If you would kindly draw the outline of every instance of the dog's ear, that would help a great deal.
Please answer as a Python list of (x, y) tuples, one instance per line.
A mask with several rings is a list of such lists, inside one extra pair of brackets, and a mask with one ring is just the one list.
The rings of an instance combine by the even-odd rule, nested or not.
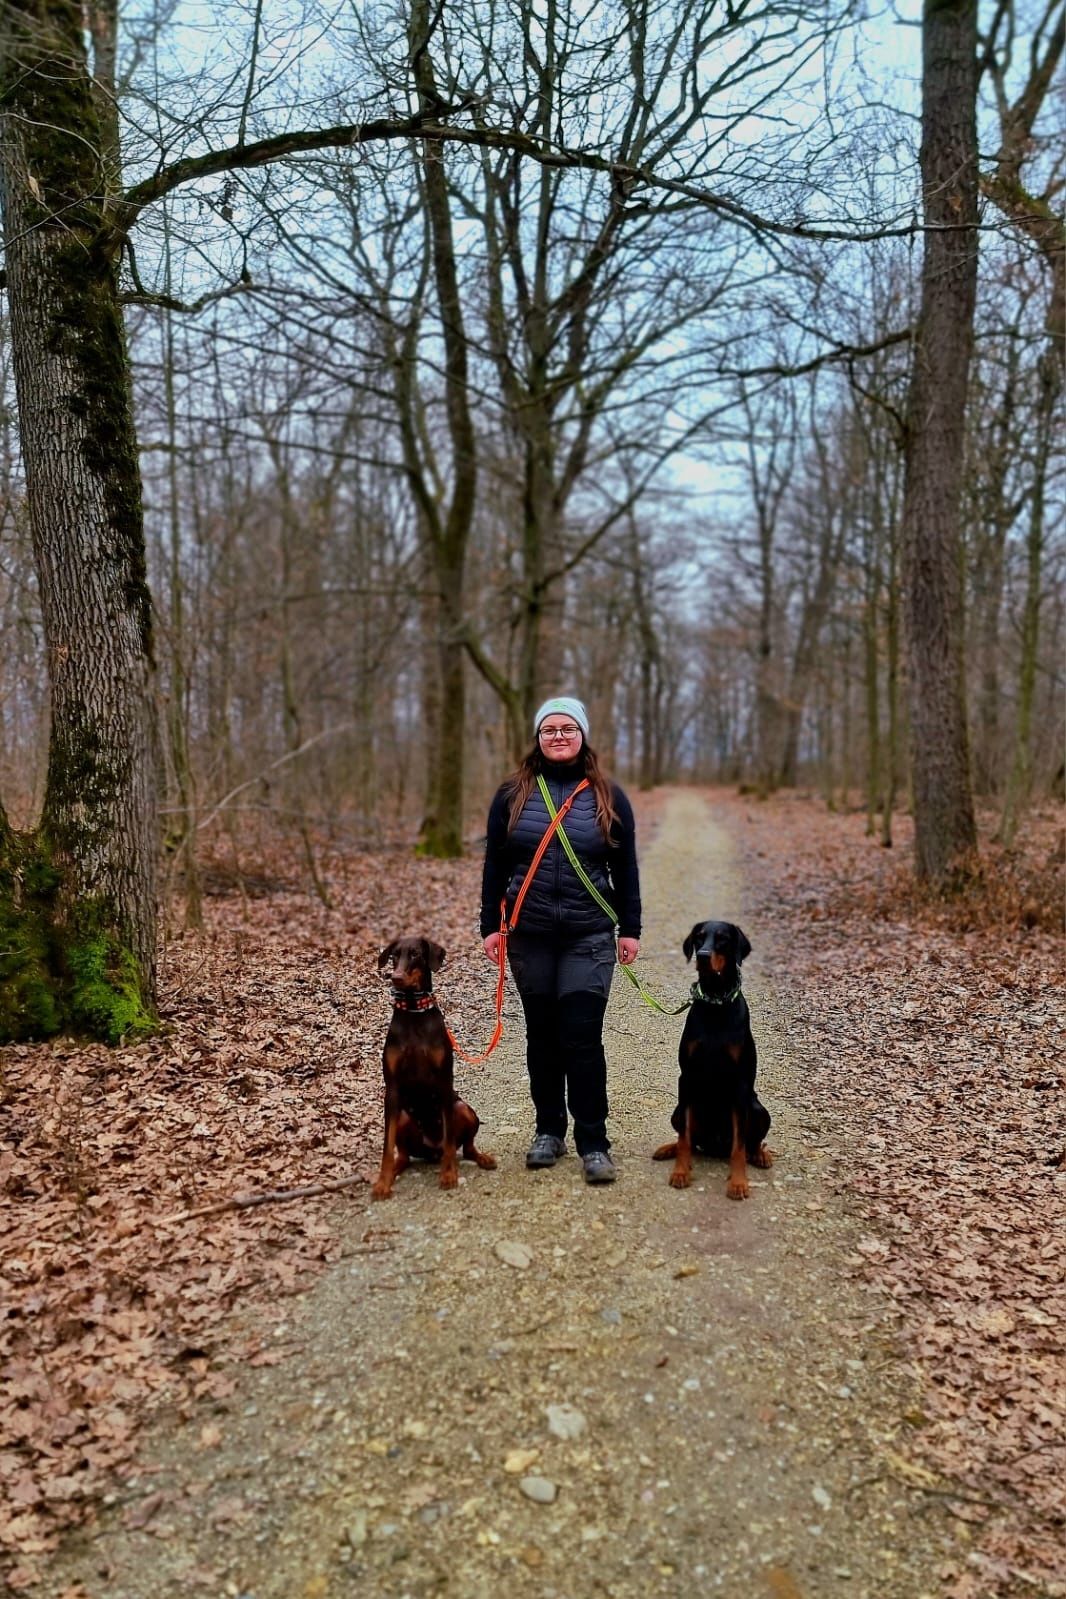
[(382, 970), (388, 962), (393, 960), (396, 947), (396, 940), (381, 948), (378, 958), (378, 969)]
[(429, 969), (434, 972), (439, 971), (444, 963), (446, 953), (444, 948), (435, 942), (428, 939), (423, 939), (423, 947), (426, 961)]
[(752, 947), (746, 935), (740, 927), (735, 925), (734, 929), (736, 950), (735, 959), (738, 966), (752, 953)]
[(695, 950), (702, 941), (704, 923), (698, 923), (693, 926), (691, 931), (684, 940), (682, 947), (686, 962), (690, 960)]

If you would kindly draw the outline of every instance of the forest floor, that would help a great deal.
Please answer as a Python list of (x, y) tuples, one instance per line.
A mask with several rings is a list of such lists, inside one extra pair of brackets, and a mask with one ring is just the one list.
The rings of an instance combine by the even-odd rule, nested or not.
[[(521, 1160), (530, 1131), (518, 1005), (509, 990), (504, 1044), (485, 1066), (458, 1071), (500, 1170), (465, 1169), (458, 1192), (441, 1194), (431, 1171), (408, 1171), (386, 1205), (368, 1200), (380, 1139), (380, 1048), (389, 1016), (375, 951), (400, 931), (429, 931), (451, 951), (437, 984), (453, 1029), (474, 1048), (489, 1034), (492, 978), (474, 930), (479, 862), (418, 862), (405, 853), (324, 856), (334, 909), (309, 899), (280, 852), (238, 879), (215, 866), (206, 936), (172, 941), (162, 969), (165, 1034), (117, 1052), (65, 1042), (4, 1050), (1, 1095), (0, 1543), (9, 1587), (49, 1599), (153, 1599), (199, 1592), (252, 1599), (490, 1595), (766, 1594), (768, 1599), (985, 1599), (1066, 1595), (1066, 1312), (1062, 1277), (1063, 1109), (1062, 808), (1044, 809), (1011, 856), (985, 847), (985, 883), (949, 907), (921, 901), (910, 888), (906, 827), (890, 853), (864, 837), (864, 819), (795, 794), (761, 803), (723, 791), (662, 791), (637, 801), (646, 921), (640, 968), (657, 994), (677, 1004), (692, 979), (678, 945), (696, 918), (739, 919), (755, 947), (745, 973), (776, 1160), (742, 1204), (725, 1199), (722, 1163), (700, 1163), (694, 1188), (678, 1194), (647, 1154), (668, 1132), (680, 1023), (644, 1009), (617, 978), (607, 1033), (618, 1184), (588, 1190), (572, 1153), (551, 1172), (527, 1174)], [(317, 1198), (195, 1215), (229, 1198), (353, 1177), (353, 1187)]]

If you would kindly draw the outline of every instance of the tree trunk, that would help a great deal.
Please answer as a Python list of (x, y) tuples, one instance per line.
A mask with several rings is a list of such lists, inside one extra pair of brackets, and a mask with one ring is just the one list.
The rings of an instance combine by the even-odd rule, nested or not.
[(977, 665), (974, 767), (975, 790), (982, 795), (995, 794), (1002, 766), (1000, 715), (1001, 690), (999, 670), (1002, 648), (1000, 635), (1004, 585), (1007, 524), (1001, 516), (990, 530), (982, 530), (986, 541), (976, 582), (973, 649)]
[[(823, 677), (821, 687), (821, 702), (818, 715), (818, 753), (820, 790), (828, 811), (835, 811), (835, 709), (835, 679), (827, 672)], [(830, 645), (830, 658), (836, 660), (835, 638), (831, 636)]]
[(817, 667), (820, 644), (836, 586), (848, 515), (844, 511), (835, 530), (829, 518), (820, 540), (817, 572), (813, 589), (804, 600), (792, 660), (788, 689), (783, 704), (779, 704), (778, 714), (782, 724), (779, 763), (776, 777), (778, 786), (795, 787), (798, 780), (799, 745), (804, 713)]
[[(305, 738), (296, 680), (290, 612), (294, 563), (294, 542), (300, 526), (300, 515), (293, 501), (292, 480), (286, 445), (269, 437), (267, 444), (277, 479), (280, 501), (279, 511), (278, 582), (279, 665), (284, 739), (288, 753), (294, 754), (302, 748)], [(314, 845), (306, 814), (302, 787), (297, 783), (293, 790), (291, 804), (300, 837), (309, 880), (317, 898), (327, 908), (331, 908), (331, 901), (316, 860)]]
[(1027, 580), (1023, 615), (1015, 748), (999, 835), (1002, 842), (1008, 845), (1013, 843), (1019, 817), (1028, 800), (1032, 782), (1031, 737), (1037, 666), (1044, 539), (1044, 508), (1048, 465), (1051, 448), (1057, 398), (1061, 389), (1061, 370), (1055, 350), (1049, 348), (1040, 366), (1040, 402), (1037, 418), (1036, 454), (1027, 542)]
[(883, 757), (884, 780), (880, 842), (885, 849), (893, 846), (892, 825), (899, 766), (899, 676), (900, 642), (898, 558), (898, 518), (900, 473), (896, 471), (893, 476), (888, 533), (888, 564), (885, 613), (887, 734)]
[(774, 790), (781, 761), (783, 732), (781, 700), (776, 690), (777, 664), (773, 652), (774, 606), (773, 524), (759, 513), (760, 550), (759, 560), (760, 590), (755, 682), (756, 732), (756, 789), (762, 799)]
[(922, 270), (921, 303), (908, 404), (902, 549), (902, 598), (909, 684), (910, 733), (917, 872), (919, 879), (945, 886), (976, 845), (965, 708), (962, 639), (963, 605), (960, 552), (960, 523), (963, 435), (971, 352), (977, 272), (976, 0), (926, 0), (923, 17), (923, 96), (921, 160), (926, 228)]
[[(196, 854), (197, 824), (196, 788), (189, 749), (187, 651), (184, 620), (184, 580), (181, 557), (182, 535), (178, 478), (177, 429), (174, 374), (175, 358), (172, 312), (166, 311), (164, 321), (164, 392), (168, 447), (167, 487), (169, 531), (169, 584), (170, 680), (166, 708), (168, 745), (177, 809), (168, 829), (167, 853), (180, 864), (184, 898), (184, 926), (189, 930), (203, 931), (203, 914), (199, 871)], [(170, 231), (164, 218), (164, 235), (166, 258), (166, 289), (170, 293)]]
[(1008, 495), (1009, 469), (1020, 447), (1016, 419), (1016, 392), (1018, 383), (1019, 341), (1013, 337), (1006, 341), (1006, 370), (1001, 394), (995, 394), (991, 382), (978, 396), (983, 409), (970, 432), (979, 438), (980, 461), (970, 468), (975, 478), (973, 520), (970, 535), (974, 547), (971, 646), (975, 667), (976, 702), (973, 719), (973, 772), (976, 793), (987, 795), (997, 792), (1001, 783), (1002, 751), (1000, 662), (1002, 654), (1001, 625), (1006, 569), (1006, 550), (1009, 533), (1020, 508)]
[(35, 835), (19, 839), (0, 821), (0, 919), (6, 922), (2, 1035), (30, 1036), (68, 1026), (113, 1040), (149, 1025), (156, 962), (156, 764), (150, 600), (146, 583), (142, 509), (127, 360), (113, 256), (105, 246), (107, 158), (82, 41), (80, 6), (70, 0), (30, 0), (1, 8), (0, 174), (16, 394), (49, 674), (52, 725), (43, 815)]
[(881, 792), (881, 739), (879, 709), (879, 676), (878, 623), (880, 575), (876, 555), (876, 542), (868, 558), (865, 580), (866, 589), (862, 615), (867, 753), (867, 815), (866, 836), (873, 837), (876, 831), (877, 809)]
[(647, 574), (636, 517), (631, 511), (627, 518), (629, 553), (631, 563), (633, 601), (636, 621), (635, 640), (638, 656), (639, 702), (639, 731), (629, 747), (639, 749), (639, 788), (649, 790), (660, 780), (662, 739), (659, 719), (662, 696), (661, 652), (653, 614)]
[[(477, 443), (470, 407), (468, 352), (447, 179), (442, 151), (427, 140), (422, 147), (421, 178), (444, 351), (444, 385), (453, 489), (445, 516), (429, 506), (424, 492), (420, 509), (424, 526), (429, 527), (439, 601), (437, 642), (440, 680), (438, 746), (430, 752), (425, 817), (418, 845), (418, 853), (445, 858), (462, 856), (466, 725), (464, 650), (465, 571), (477, 489)], [(412, 7), (409, 33), (413, 73), (423, 111), (440, 102), (428, 47), (432, 31), (427, 0), (417, 0)]]
[(849, 619), (845, 619), (843, 625), (844, 635), (842, 656), (833, 655), (840, 660), (840, 678), (842, 694), (841, 732), (840, 793), (840, 809), (846, 813), (850, 808), (850, 794), (853, 780), (852, 717), (852, 675), (851, 664), (852, 636)]
[(464, 657), (454, 622), (450, 627), (447, 618), (456, 616), (463, 602), (461, 572), (450, 572), (439, 563), (437, 579), (448, 586), (443, 599), (434, 606), (435, 624), (428, 640), (427, 666), (436, 679), (430, 689), (435, 735), (425, 787), (425, 804), (416, 853), (435, 858), (457, 858), (463, 854), (463, 807), (466, 764), (464, 754), (466, 718)]

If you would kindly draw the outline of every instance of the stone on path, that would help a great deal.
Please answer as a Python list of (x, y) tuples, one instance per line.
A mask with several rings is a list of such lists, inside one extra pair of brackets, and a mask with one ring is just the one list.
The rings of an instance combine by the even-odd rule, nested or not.
[(520, 1269), (525, 1269), (532, 1263), (533, 1253), (529, 1245), (518, 1241), (510, 1240), (499, 1240), (494, 1247), (494, 1251), (498, 1258), (508, 1265)]
[(582, 1412), (570, 1404), (562, 1403), (547, 1406), (548, 1429), (555, 1437), (571, 1442), (581, 1437), (586, 1430), (587, 1424), (586, 1419)]
[(519, 1488), (526, 1497), (538, 1503), (547, 1504), (554, 1503), (558, 1492), (556, 1484), (542, 1477), (530, 1475), (522, 1478), (519, 1483)]

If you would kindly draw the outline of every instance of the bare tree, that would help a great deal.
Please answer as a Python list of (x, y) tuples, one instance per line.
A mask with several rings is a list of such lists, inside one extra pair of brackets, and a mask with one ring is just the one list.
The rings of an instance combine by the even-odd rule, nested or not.
[(782, 506), (790, 486), (797, 444), (794, 392), (788, 388), (778, 389), (757, 405), (745, 387), (739, 398), (745, 419), (744, 442), (748, 482), (754, 516), (758, 595), (755, 684), (757, 782), (760, 794), (768, 794), (777, 785), (787, 733), (786, 668), (782, 647), (784, 607), (779, 592), (780, 568), (778, 546)]
[(850, 429), (836, 425), (836, 415), (825, 416), (819, 408), (816, 379), (809, 382), (809, 457), (805, 471), (793, 492), (790, 514), (793, 541), (803, 553), (792, 648), (784, 700), (784, 731), (775, 781), (787, 787), (796, 785), (799, 743), (804, 712), (816, 671), (825, 627), (840, 580), (844, 545), (858, 515), (861, 474), (856, 456), (856, 442)]
[(967, 652), (974, 670), (974, 776), (977, 793), (994, 793), (1001, 773), (1000, 727), (1002, 643), (1000, 633), (1003, 608), (1007, 544), (1010, 530), (1020, 511), (1014, 465), (1021, 453), (1019, 427), (1029, 407), (1022, 405), (1019, 418), (1021, 374), (1019, 340), (1013, 330), (997, 341), (991, 361), (980, 361), (976, 364), (966, 479), (969, 502), (968, 543), (973, 587)]
[(1027, 803), (1031, 781), (1031, 723), (1039, 645), (1041, 591), (1045, 541), (1045, 493), (1054, 414), (1066, 375), (1066, 234), (1060, 200), (1063, 179), (1061, 147), (1038, 133), (1038, 124), (1066, 45), (1066, 8), (1053, 0), (1045, 6), (1029, 38), (1027, 71), (1019, 91), (1012, 100), (1008, 86), (1020, 44), (1014, 0), (1000, 0), (983, 43), (981, 63), (992, 83), (1001, 139), (990, 168), (981, 177), (982, 192), (1009, 218), (1019, 236), (1035, 247), (1047, 280), (1045, 331), (1047, 342), (1038, 373), (1033, 474), (1027, 542), (1027, 573), (1015, 745), (1001, 828), (1003, 839), (1013, 840), (1020, 810)]
[(149, 1024), (155, 965), (156, 746), (151, 687), (153, 654), (151, 608), (145, 573), (139, 474), (115, 255), (107, 240), (114, 199), (113, 153), (83, 49), (80, 6), (65, 0), (34, 0), (0, 7), (0, 171), (16, 391), (51, 688), (51, 747), (41, 824), (33, 834), (15, 836), (0, 811), (0, 894), (11, 941), (23, 951), (5, 987), (3, 1032), (48, 1031), (65, 1021), (111, 1039)]
[(976, 0), (925, 0), (923, 15), (922, 179), (925, 223), (920, 314), (913, 342), (913, 364), (907, 416), (901, 570), (908, 681), (911, 764), (918, 876), (934, 884), (945, 884), (976, 847), (963, 676), (963, 611), (960, 558), (963, 445), (977, 278)]
[(1020, 814), (1029, 799), (1032, 782), (1032, 738), (1039, 642), (1042, 578), (1046, 533), (1045, 522), (1048, 467), (1052, 444), (1057, 394), (1061, 393), (1061, 376), (1050, 352), (1046, 352), (1039, 363), (1039, 382), (1033, 445), (1033, 468), (1026, 545), (1026, 582), (1021, 634), (1021, 650), (1015, 742), (999, 837), (1009, 845), (1014, 839)]
[[(1066, 8), (1054, 0), (1046, 3), (1027, 39), (1020, 28), (1014, 0), (998, 0), (987, 35), (981, 39), (980, 67), (988, 73), (994, 94), (1001, 141), (989, 169), (981, 174), (980, 188), (1038, 253), (1048, 278), (1045, 327), (1051, 356), (1059, 368), (1060, 382), (1066, 362), (1066, 232), (1059, 202), (1063, 182), (1061, 141), (1057, 129), (1043, 136), (1037, 127), (1066, 45)], [(1028, 43), (1028, 60), (1024, 81), (1013, 100), (1009, 90), (1016, 59)]]

